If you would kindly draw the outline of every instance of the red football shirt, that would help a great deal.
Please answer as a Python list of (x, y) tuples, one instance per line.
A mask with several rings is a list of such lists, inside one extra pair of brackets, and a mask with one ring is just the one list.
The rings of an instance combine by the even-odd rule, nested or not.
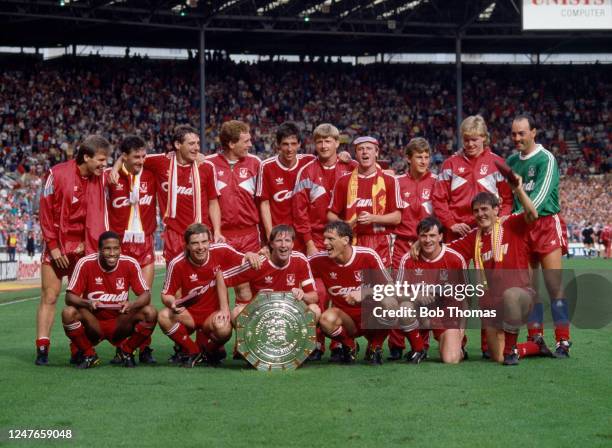
[(99, 254), (95, 253), (80, 259), (76, 266), (67, 290), (87, 300), (97, 302), (97, 308), (93, 314), (99, 319), (105, 319), (116, 318), (123, 303), (128, 300), (128, 295), (130, 288), (138, 296), (149, 290), (148, 286), (143, 278), (141, 269), (137, 261), (131, 257), (120, 255), (117, 266), (111, 271), (103, 270), (98, 260)]
[(293, 251), (287, 265), (281, 267), (274, 265), (270, 259), (264, 259), (261, 268), (258, 270), (253, 269), (248, 263), (225, 272), (224, 276), (231, 287), (242, 283), (249, 282), (253, 296), (264, 290), (275, 291), (289, 291), (294, 288), (301, 288), (305, 293), (315, 291), (314, 284), (314, 280), (308, 260), (303, 254)]
[[(130, 181), (127, 175), (121, 172), (120, 173), (117, 185), (106, 184), (109, 197), (108, 205), (108, 209), (110, 229), (122, 236), (128, 227), (131, 209), (131, 205), (129, 200), (130, 194)], [(157, 183), (156, 176), (149, 170), (143, 169), (140, 179), (140, 194), (139, 207), (143, 229), (145, 235), (150, 235), (154, 233), (157, 227), (156, 214), (156, 204)], [(107, 170), (105, 174), (111, 171)]]
[(255, 197), (258, 173), (261, 162), (259, 158), (251, 154), (231, 164), (223, 154), (219, 153), (207, 156), (206, 160), (212, 163), (216, 172), (217, 188), (220, 194), (219, 200), (222, 218), (222, 232), (226, 230), (241, 230), (255, 227), (259, 222), (259, 212), (255, 203)]
[(270, 212), (273, 226), (281, 224), (293, 225), (292, 198), (298, 172), (305, 165), (314, 159), (314, 156), (309, 154), (297, 154), (297, 164), (290, 168), (285, 167), (280, 161), (278, 156), (271, 157), (262, 162), (259, 170), (256, 196), (262, 200), (268, 200), (270, 205)]
[(385, 282), (391, 283), (392, 281), (379, 255), (373, 250), (369, 248), (358, 246), (352, 246), (353, 254), (347, 263), (343, 265), (339, 264), (328, 256), (327, 252), (320, 252), (309, 258), (312, 271), (315, 277), (321, 278), (330, 297), (334, 305), (341, 309), (355, 310), (360, 308), (360, 304), (349, 305), (346, 301), (345, 296), (355, 291), (360, 291), (363, 280), (363, 271), (366, 270), (374, 274)]
[(318, 240), (323, 240), (323, 230), (327, 222), (327, 210), (329, 205), (330, 195), (336, 182), (342, 175), (349, 174), (358, 164), (354, 161), (345, 163), (338, 160), (333, 166), (325, 166), (316, 158), (305, 165), (298, 173), (293, 195), (293, 220), (297, 235), (301, 236), (305, 243), (314, 239), (312, 234), (319, 234)]
[[(219, 308), (219, 302), (216, 287), (216, 274), (218, 270), (226, 270), (241, 264), (244, 255), (226, 244), (211, 244), (209, 248), (209, 257), (203, 265), (196, 265), (184, 254), (179, 255), (169, 263), (162, 294), (175, 296), (178, 300), (178, 304), (197, 311), (211, 311)], [(180, 292), (180, 297), (176, 296)]]
[(457, 283), (464, 283), (466, 279), (464, 272), (468, 267), (464, 257), (458, 252), (443, 243), (441, 253), (435, 258), (430, 260), (422, 257), (418, 260), (414, 260), (409, 252), (402, 257), (397, 274), (397, 283), (408, 282), (414, 284), (419, 283), (423, 281), (428, 284)]
[[(357, 217), (362, 212), (366, 212), (373, 213), (372, 189), (377, 176), (377, 172), (367, 176), (358, 175), (358, 184), (356, 212)], [(342, 177), (338, 180), (334, 188), (328, 209), (338, 215), (341, 220), (347, 220), (346, 212), (347, 210), (347, 197), (351, 176), (350, 174)], [(392, 176), (385, 173), (382, 173), (386, 189), (386, 204), (384, 214), (391, 213), (404, 207), (399, 194), (399, 188), (397, 184), (397, 180)], [(375, 234), (389, 234), (389, 226), (377, 224), (356, 224), (354, 231), (356, 235)]]
[(416, 241), (418, 236), (416, 229), (419, 222), (424, 218), (432, 214), (433, 212), (431, 200), (434, 184), (437, 176), (428, 171), (421, 179), (417, 180), (413, 178), (408, 174), (401, 175), (397, 177), (400, 194), (404, 207), (402, 211), (402, 215), (401, 222), (394, 228), (393, 233), (410, 241)]
[[(501, 218), (502, 227), (500, 244), (503, 257), (501, 261), (496, 261), (492, 249), (493, 232), (482, 236), (481, 256), (488, 284), (492, 293), (497, 296), (509, 287), (515, 286), (527, 288), (531, 286), (529, 271), (529, 258), (530, 252), (527, 238), (530, 227), (525, 220), (524, 213), (518, 213)], [(474, 259), (477, 229), (474, 229), (464, 237), (451, 242), (448, 246), (458, 252), (467, 260)]]
[[(165, 217), (164, 224), (176, 232), (182, 234), (189, 225), (195, 222), (194, 201), (192, 179), (192, 165), (182, 165), (177, 163), (177, 205), (176, 218)], [(168, 186), (170, 163), (170, 159), (167, 154), (150, 154), (145, 158), (145, 168), (153, 172), (159, 182), (158, 195), (160, 212), (164, 218), (168, 201)], [(218, 197), (219, 193), (216, 188), (215, 170), (211, 164), (204, 162), (198, 166), (200, 179), (202, 222), (211, 227), (208, 211), (208, 205), (209, 201)]]

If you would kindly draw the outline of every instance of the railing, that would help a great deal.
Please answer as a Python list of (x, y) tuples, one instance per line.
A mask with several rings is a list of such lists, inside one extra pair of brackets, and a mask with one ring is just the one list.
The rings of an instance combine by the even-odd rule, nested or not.
[(0, 281), (8, 281), (17, 279), (18, 267), (18, 262), (14, 261), (0, 261)]

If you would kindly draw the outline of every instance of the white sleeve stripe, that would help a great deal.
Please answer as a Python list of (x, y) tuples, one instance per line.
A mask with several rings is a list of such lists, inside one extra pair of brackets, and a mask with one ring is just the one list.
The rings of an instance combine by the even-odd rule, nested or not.
[(93, 254), (82, 258), (78, 261), (76, 265), (73, 273), (71, 277), (71, 280), (66, 290), (70, 290), (74, 288), (80, 273), (82, 267), (86, 262), (96, 258), (98, 254)]
[(454, 249), (450, 248), (447, 246), (446, 248), (447, 252), (451, 253), (458, 257), (462, 264), (463, 269), (467, 269), (467, 265), (466, 261), (462, 255)]
[(182, 254), (173, 259), (170, 263), (168, 267), (168, 269), (166, 273), (166, 276), (162, 290), (162, 293), (165, 294), (170, 286), (170, 282), (176, 263), (185, 256)]
[(545, 176), (545, 179), (539, 192), (536, 197), (533, 201), (534, 206), (537, 208), (541, 205), (548, 195), (553, 176), (554, 158), (550, 152), (546, 151), (543, 153), (547, 156), (548, 160)]
[(249, 263), (245, 263), (241, 265), (224, 271), (223, 272), (223, 276), (226, 277), (232, 277), (246, 271), (251, 268), (251, 267)]
[(204, 160), (204, 163), (210, 165), (213, 175), (213, 181), (215, 190), (217, 194), (217, 196), (220, 196), (221, 194), (217, 186), (218, 185), (217, 178), (217, 174), (215, 166), (213, 163), (207, 160)]

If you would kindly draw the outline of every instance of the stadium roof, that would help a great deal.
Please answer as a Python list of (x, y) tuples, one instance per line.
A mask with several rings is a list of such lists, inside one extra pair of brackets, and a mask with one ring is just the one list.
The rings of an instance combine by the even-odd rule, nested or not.
[(171, 1), (117, 0), (2, 0), (0, 4), (0, 23), (3, 29), (0, 46), (65, 46), (75, 44), (178, 48), (199, 48), (199, 29), (206, 28), (206, 48), (224, 50), (234, 53), (328, 55), (356, 55), (410, 52), (424, 53), (455, 52), (456, 36), (461, 36), (463, 53), (552, 53), (609, 52), (612, 47), (611, 31), (584, 32), (524, 32), (521, 27), (520, 0), (475, 1), (431, 0), (190, 0)]

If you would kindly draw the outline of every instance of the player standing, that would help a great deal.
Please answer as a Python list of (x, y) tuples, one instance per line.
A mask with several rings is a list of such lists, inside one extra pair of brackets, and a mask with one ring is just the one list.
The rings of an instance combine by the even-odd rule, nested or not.
[[(93, 346), (105, 338), (112, 343), (119, 343), (124, 367), (135, 367), (133, 353), (153, 332), (157, 319), (157, 312), (150, 304), (150, 290), (135, 259), (122, 255), (119, 235), (112, 231), (108, 231), (99, 236), (99, 253), (83, 257), (77, 264), (66, 293), (66, 306), (61, 314), (66, 334), (80, 352), (73, 360), (80, 369), (95, 367), (100, 362)], [(138, 296), (134, 302), (127, 300), (130, 288)]]
[(259, 230), (259, 213), (255, 201), (257, 178), (261, 162), (258, 157), (248, 152), (252, 145), (249, 125), (236, 119), (223, 123), (219, 136), (222, 149), (220, 153), (207, 156), (206, 161), (212, 163), (216, 172), (218, 190), (221, 194), (220, 203), (222, 217), (221, 228), (227, 243), (240, 252), (256, 252), (260, 249), (261, 241)]
[[(156, 199), (157, 189), (157, 179), (151, 171), (144, 168), (146, 153), (146, 144), (139, 136), (129, 135), (124, 137), (120, 145), (122, 166), (119, 170), (117, 181), (113, 184), (107, 184), (109, 221), (110, 229), (118, 234), (121, 239), (121, 250), (122, 254), (136, 259), (141, 267), (142, 274), (149, 288), (153, 287), (155, 257), (154, 250), (154, 233), (157, 227), (156, 215), (157, 203)], [(151, 341), (147, 340), (140, 349), (139, 360), (142, 363), (155, 363), (150, 346)], [(119, 351), (115, 362), (122, 362)]]
[[(400, 223), (393, 231), (395, 235), (392, 256), (392, 267), (396, 272), (400, 266), (400, 261), (405, 254), (410, 252), (411, 244), (418, 239), (417, 225), (421, 220), (433, 213), (431, 197), (437, 176), (429, 170), (431, 150), (428, 141), (419, 137), (410, 140), (406, 149), (406, 158), (409, 165), (409, 173), (397, 176), (400, 194), (404, 207), (401, 211), (402, 215)], [(403, 332), (393, 328), (389, 335), (388, 343), (390, 351), (389, 360), (401, 360), (405, 345)], [(425, 341), (426, 349), (429, 332), (424, 330)], [(412, 347), (413, 353), (416, 348)]]
[[(312, 256), (325, 248), (324, 243), (323, 230), (327, 222), (327, 211), (334, 186), (336, 182), (341, 176), (351, 173), (357, 164), (353, 161), (342, 161), (338, 154), (340, 139), (339, 129), (328, 123), (324, 123), (317, 126), (312, 133), (315, 144), (316, 159), (308, 163), (299, 171), (296, 181), (293, 196), (293, 220), (298, 240), (304, 241), (307, 256)], [(325, 350), (325, 336), (317, 326), (317, 348), (309, 359), (314, 360), (320, 360)], [(319, 299), (319, 306), (322, 311), (327, 308), (329, 300), (320, 279), (316, 279)], [(330, 361), (340, 361), (341, 355), (341, 349), (333, 347), (336, 343), (332, 341), (332, 354)]]
[[(285, 122), (280, 125), (276, 133), (276, 142), (278, 150), (278, 154), (263, 161), (260, 166), (256, 195), (259, 199), (259, 204), (262, 222), (267, 240), (269, 239), (272, 227), (282, 224), (293, 226), (294, 221), (292, 210), (293, 192), (296, 182), (297, 174), (302, 167), (314, 159), (313, 155), (299, 153), (301, 142), (299, 127), (294, 122)], [(295, 250), (304, 251), (305, 247), (303, 242), (300, 238), (296, 238), (294, 246)]]
[[(500, 204), (500, 217), (511, 213), (513, 200), (511, 190), (507, 182), (497, 168), (495, 162), (503, 163), (503, 158), (493, 153), (489, 147), (489, 136), (486, 124), (481, 115), (468, 116), (461, 124), (460, 129), (463, 146), (461, 150), (444, 161), (434, 187), (432, 202), (434, 213), (441, 222), (447, 232), (446, 236), (449, 241), (466, 235), (476, 224), (471, 207), (471, 202), (474, 196), (480, 192), (490, 192), (499, 198)], [(489, 356), (486, 344), (484, 329), (481, 333), (481, 348), (484, 359)]]
[(377, 165), (377, 159), (379, 151), (379, 145), (377, 140), (369, 136), (354, 139), (355, 155), (358, 166), (351, 173), (340, 178), (334, 187), (328, 211), (328, 220), (332, 221), (340, 219), (349, 223), (354, 229), (355, 244), (373, 249), (381, 258), (385, 266), (389, 267), (391, 263), (390, 246), (390, 227), (400, 223), (401, 215), (401, 210), (403, 203), (399, 195), (399, 187), (395, 178), (381, 170)]
[(203, 223), (212, 228), (215, 241), (224, 241), (221, 231), (221, 215), (214, 167), (208, 162), (199, 163), (198, 158), (200, 154), (200, 138), (197, 130), (191, 126), (181, 125), (176, 127), (173, 138), (173, 145), (176, 150), (165, 154), (151, 154), (146, 157), (144, 167), (154, 173), (159, 182), (158, 197), (160, 212), (163, 216), (164, 228), (163, 236), (164, 244), (164, 258), (167, 264), (175, 257), (183, 252), (184, 246), (183, 238), (186, 228), (193, 223)]
[(87, 136), (78, 148), (76, 159), (53, 166), (45, 182), (40, 205), (40, 224), (45, 244), (42, 255), (41, 278), (41, 300), (37, 312), (36, 365), (47, 365), (51, 330), (55, 315), (55, 309), (64, 276), (71, 276), (79, 257), (96, 251), (98, 236), (108, 228), (103, 173), (110, 150), (110, 145), (106, 139), (97, 135)]
[[(559, 182), (558, 166), (555, 157), (541, 145), (535, 142), (537, 131), (534, 119), (530, 115), (524, 114), (515, 117), (512, 124), (512, 139), (518, 152), (508, 158), (508, 165), (523, 178), (523, 188), (532, 201), (538, 213), (538, 218), (530, 229), (528, 237), (529, 247), (531, 251), (531, 266), (536, 270), (541, 265), (547, 290), (551, 299), (550, 305), (555, 328), (556, 347), (555, 356), (559, 358), (567, 358), (571, 347), (569, 323), (569, 305), (564, 296), (562, 284), (562, 254), (567, 253), (566, 226), (560, 215), (560, 208), (558, 196)], [(543, 335), (543, 303), (536, 302), (528, 323), (529, 339), (533, 340), (534, 335)], [(520, 202), (515, 197), (514, 212), (520, 212), (523, 208)]]

